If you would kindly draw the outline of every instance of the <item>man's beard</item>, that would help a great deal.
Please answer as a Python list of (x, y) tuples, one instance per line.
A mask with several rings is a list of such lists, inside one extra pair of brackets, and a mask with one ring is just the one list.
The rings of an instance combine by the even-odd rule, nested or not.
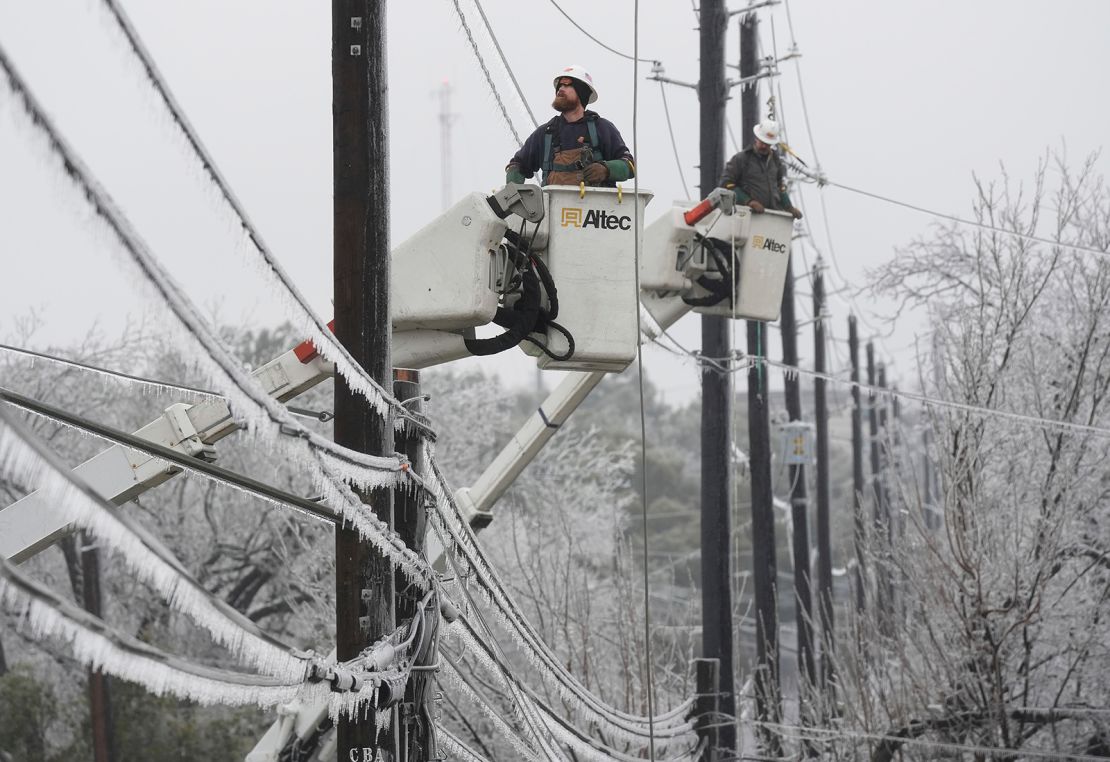
[(572, 110), (575, 108), (571, 104), (570, 99), (561, 92), (556, 94), (556, 95), (551, 105), (553, 109), (561, 113), (564, 113)]

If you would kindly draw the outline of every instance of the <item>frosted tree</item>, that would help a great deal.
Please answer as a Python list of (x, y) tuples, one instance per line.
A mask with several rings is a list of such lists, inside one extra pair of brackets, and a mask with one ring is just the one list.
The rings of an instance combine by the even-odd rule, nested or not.
[[(1075, 171), (1059, 153), (1043, 159), (1028, 190), (1004, 175), (996, 183), (976, 180), (975, 219), (989, 228), (942, 227), (910, 245), (878, 273), (878, 289), (930, 311), (934, 349), (921, 380), (928, 394), (966, 408), (927, 408), (921, 421), (932, 429), (933, 452), (942, 490), (937, 506), (925, 506), (918, 476), (907, 466), (888, 476), (893, 499), (891, 519), (905, 531), (874, 531), (869, 539), (871, 565), (894, 579), (896, 608), (893, 633), (886, 637), (873, 617), (856, 621), (859, 650), (843, 649), (839, 671), (844, 727), (863, 736), (831, 745), (846, 758), (856, 758), (865, 744), (873, 759), (998, 758), (996, 750), (1102, 755), (1110, 748), (1110, 683), (1106, 678), (1110, 664), (1110, 544), (1105, 540), (1110, 501), (1106, 479), (1110, 423), (1110, 199), (1090, 157)], [(925, 510), (936, 510), (942, 521), (927, 521)], [(982, 407), (1012, 416), (982, 414)]]

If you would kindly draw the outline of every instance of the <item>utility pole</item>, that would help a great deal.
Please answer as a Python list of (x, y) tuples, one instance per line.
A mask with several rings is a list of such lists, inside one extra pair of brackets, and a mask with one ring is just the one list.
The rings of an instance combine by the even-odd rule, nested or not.
[(851, 366), (852, 398), (853, 508), (855, 524), (855, 548), (857, 559), (855, 578), (857, 612), (864, 612), (866, 596), (865, 592), (866, 568), (865, 564), (866, 526), (864, 510), (864, 481), (861, 391), (859, 387), (860, 375), (859, 346), (856, 316), (849, 315), (848, 327), (849, 339), (849, 350)]
[[(427, 671), (413, 671), (410, 677), (401, 708), (400, 739), (398, 746), (404, 750), (404, 762), (430, 762), (430, 715), (426, 712), (429, 676)], [(426, 532), (425, 495), (421, 492), (402, 491), (395, 495), (395, 529), (406, 546), (418, 553), (422, 553)], [(394, 397), (403, 402), (411, 413), (423, 419), (423, 400), (420, 387), (420, 372), (416, 370), (396, 369), (394, 373), (393, 390)], [(405, 428), (395, 433), (395, 450), (409, 458), (414, 473), (421, 477), (427, 473), (427, 465), (424, 460), (421, 434), (413, 424), (406, 421)], [(411, 620), (416, 615), (422, 595), (407, 584), (402, 573), (398, 570), (395, 574), (395, 589), (406, 592), (397, 594), (395, 613), (397, 621)], [(414, 653), (414, 658), (422, 655)]]
[[(117, 758), (111, 698), (110, 678), (101, 671), (90, 669), (88, 673), (88, 684), (94, 757), (95, 762), (114, 762)], [(83, 530), (78, 536), (80, 553), (83, 602), (85, 610), (97, 617), (102, 617), (102, 601), (99, 556), (99, 550), (91, 536)]]
[[(387, 126), (388, 122), (385, 37), (386, 4), (372, 0), (332, 0), (334, 297), (335, 335), (357, 361), (384, 388), (389, 388), (391, 377), (390, 269)], [(394, 630), (394, 573), (388, 560), (361, 539), (355, 529), (343, 525), (336, 527), (336, 640), (338, 661), (353, 659), (365, 648)], [(380, 417), (366, 399), (352, 392), (340, 376), (335, 380), (335, 442), (375, 456), (393, 453), (393, 428), (390, 416)], [(367, 708), (353, 717), (339, 717), (337, 758), (342, 762), (393, 762), (397, 759), (396, 736), (391, 732), (378, 737), (375, 710)], [(361, 496), (378, 518), (393, 525), (393, 496), (389, 490), (376, 490)]]
[(814, 385), (817, 459), (817, 513), (818, 581), (818, 603), (823, 638), (821, 684), (832, 706), (833, 668), (835, 649), (835, 635), (830, 526), (830, 489), (829, 480), (827, 382), (823, 377), (826, 372), (825, 299), (823, 273), (824, 263), (819, 258), (815, 264), (813, 278), (814, 352), (816, 376)]
[[(889, 446), (889, 411), (885, 396), (878, 407), (878, 427), (880, 460), (878, 488), (880, 495), (881, 519), (885, 529), (885, 546), (882, 555), (883, 562), (880, 566), (880, 578), (882, 607), (879, 612), (881, 633), (890, 635), (892, 631), (894, 598), (893, 593), (893, 571), (891, 550), (893, 542), (893, 531), (890, 501), (889, 483), (891, 466), (891, 454)], [(885, 363), (877, 365), (877, 383), (880, 389), (886, 390), (887, 386)]]
[[(778, 723), (781, 717), (778, 656), (777, 573), (772, 482), (767, 370), (761, 359), (765, 352), (765, 325), (758, 321), (747, 321), (747, 349), (749, 356), (755, 359), (748, 372), (748, 402), (750, 450), (753, 580), (756, 619), (757, 663), (754, 676), (757, 711), (760, 721), (767, 723)], [(757, 17), (751, 11), (740, 18), (740, 78), (757, 75), (758, 71)], [(741, 91), (742, 133), (749, 142), (759, 118), (758, 83), (754, 80)], [(765, 751), (771, 756), (781, 756), (781, 746), (778, 735), (765, 726), (761, 726)]]
[[(731, 376), (708, 364), (702, 364), (701, 457), (701, 523), (700, 527), (702, 591), (702, 658), (718, 660), (716, 693), (720, 696), (719, 709), (722, 716), (736, 718), (733, 658), (733, 631), (730, 568), (731, 528), (730, 520), (733, 478), (731, 424)], [(728, 95), (725, 73), (725, 40), (728, 16), (724, 0), (702, 0), (699, 13), (700, 75), (698, 86), (700, 125), (700, 188), (703, 199), (715, 188), (725, 161), (725, 111)], [(711, 358), (728, 358), (731, 353), (728, 317), (702, 315), (702, 355)], [(730, 722), (717, 729), (716, 747), (710, 747), (704, 759), (732, 758), (737, 747), (735, 722)], [(713, 689), (699, 684), (699, 694)], [(708, 669), (698, 675), (709, 676)]]
[[(879, 417), (877, 395), (872, 391), (870, 395), (869, 416), (871, 488), (873, 500), (872, 507), (872, 541), (875, 554), (874, 574), (875, 578), (875, 612), (880, 624), (880, 629), (885, 631), (884, 620), (888, 603), (885, 592), (885, 565), (878, 556), (879, 539), (884, 532), (884, 512), (879, 449)], [(867, 380), (868, 385), (873, 391), (877, 384), (874, 343), (870, 340), (866, 346)]]
[[(816, 685), (816, 672), (812, 641), (812, 606), (807, 492), (805, 466), (799, 463), (790, 463), (789, 468), (791, 495), (792, 529), (797, 640), (799, 674), (804, 682), (799, 691), (803, 709), (800, 717), (804, 725), (812, 718), (806, 710), (812, 690)], [(797, 326), (795, 310), (795, 280), (791, 258), (788, 262), (781, 309), (780, 326), (784, 365), (797, 368), (799, 361), (797, 346)], [(789, 421), (802, 422), (801, 385), (798, 374), (788, 374), (785, 380), (785, 400)]]

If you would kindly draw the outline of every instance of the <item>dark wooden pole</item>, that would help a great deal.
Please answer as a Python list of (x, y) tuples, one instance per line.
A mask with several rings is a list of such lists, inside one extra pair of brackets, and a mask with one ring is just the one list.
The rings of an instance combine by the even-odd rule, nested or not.
[(827, 382), (822, 375), (826, 373), (825, 298), (822, 266), (819, 262), (814, 271), (813, 282), (815, 368), (817, 375), (814, 386), (817, 460), (817, 534), (816, 539), (818, 551), (818, 602), (822, 633), (822, 685), (828, 696), (832, 697), (833, 667), (835, 652), (835, 624), (834, 620), (830, 517), (830, 487), (828, 434)]
[[(711, 365), (702, 364), (701, 447), (701, 523), (700, 527), (702, 591), (702, 657), (718, 662), (719, 710), (723, 716), (735, 717), (731, 582), (730, 578), (732, 469), (731, 458), (732, 450), (730, 376)], [(724, 0), (703, 0), (700, 7), (700, 76), (698, 89), (700, 120), (700, 191), (704, 198), (716, 187), (725, 163), (725, 110), (728, 94), (725, 76), (725, 40), (728, 18)], [(713, 358), (727, 358), (731, 352), (728, 318), (702, 315), (702, 355)], [(716, 745), (723, 757), (734, 756), (736, 745), (736, 726), (728, 723), (716, 729)]]
[[(781, 695), (779, 681), (777, 597), (777, 570), (772, 483), (769, 412), (769, 394), (766, 365), (758, 360), (766, 354), (766, 325), (757, 321), (747, 321), (747, 352), (755, 360), (748, 372), (748, 400), (750, 457), (753, 567), (757, 647), (757, 663), (754, 676), (757, 711), (760, 721), (777, 724), (781, 717)], [(758, 70), (757, 18), (754, 13), (746, 13), (740, 19), (740, 73), (742, 78), (755, 75)], [(743, 140), (749, 144), (759, 118), (758, 87), (754, 81), (741, 94)], [(761, 735), (765, 752), (771, 756), (781, 755), (781, 745), (777, 734), (764, 726)]]
[[(873, 391), (869, 396), (870, 467), (872, 502), (872, 549), (874, 553), (875, 601), (875, 613), (882, 629), (885, 609), (888, 604), (885, 593), (884, 565), (878, 556), (880, 552), (879, 538), (885, 535), (884, 520), (883, 492), (881, 484), (880, 444), (879, 423), (879, 401)], [(877, 385), (874, 345), (870, 340), (866, 345), (867, 379), (868, 386), (874, 389)]]
[[(117, 758), (111, 697), (111, 682), (108, 676), (97, 670), (88, 670), (88, 684), (90, 703), (90, 714), (95, 762), (114, 762)], [(83, 601), (85, 610), (98, 617), (102, 617), (102, 600), (99, 557), (99, 550), (87, 533), (81, 532), (79, 536)]]
[[(799, 673), (804, 682), (799, 692), (804, 708), (807, 704), (811, 688), (816, 687), (816, 671), (812, 640), (812, 606), (807, 488), (804, 464), (790, 464), (789, 469), (791, 492), (792, 529), (798, 658)], [(791, 260), (788, 264), (780, 320), (781, 337), (784, 363), (790, 367), (798, 367), (797, 330), (793, 265)], [(801, 387), (800, 376), (790, 373), (785, 380), (785, 402), (789, 420), (796, 423), (802, 421)], [(803, 711), (801, 717), (803, 724), (811, 719), (809, 712)]]
[[(878, 427), (880, 462), (877, 488), (880, 498), (881, 520), (885, 533), (885, 546), (881, 555), (882, 562), (878, 567), (881, 591), (879, 614), (880, 631), (886, 635), (891, 635), (894, 617), (893, 570), (891, 553), (894, 534), (890, 505), (889, 481), (891, 477), (891, 460), (889, 418), (889, 407), (885, 397), (875, 400), (878, 405)], [(887, 385), (885, 364), (878, 364), (876, 376), (878, 387), (885, 390)]]
[[(389, 388), (391, 379), (390, 263), (388, 190), (387, 93), (385, 42), (385, 3), (368, 0), (332, 0), (332, 20), (334, 243), (334, 304), (336, 337), (383, 388)], [(349, 660), (395, 628), (393, 569), (387, 560), (359, 538), (357, 530), (340, 526), (336, 532), (337, 653), (339, 661)], [(340, 376), (335, 383), (335, 440), (346, 447), (371, 454), (385, 455), (393, 452), (393, 422), (377, 414), (363, 397), (352, 392)], [(379, 750), (387, 761), (397, 759), (393, 732), (377, 736), (373, 709), (352, 717), (341, 717), (338, 726), (338, 759), (344, 762), (369, 762), (378, 759)], [(392, 494), (385, 489), (361, 496), (379, 518), (393, 526)]]
[(855, 547), (857, 562), (855, 577), (857, 612), (864, 612), (866, 596), (866, 566), (865, 562), (866, 532), (866, 522), (864, 510), (864, 493), (865, 487), (864, 476), (861, 391), (859, 387), (860, 375), (859, 345), (856, 319), (854, 315), (849, 315), (849, 350), (851, 362), (852, 403), (853, 503), (855, 526)]
[[(427, 708), (429, 672), (413, 672), (406, 689), (400, 726), (401, 737), (399, 747), (405, 751), (404, 762), (429, 762), (430, 718)], [(406, 546), (419, 553), (423, 550), (426, 528), (425, 498), (423, 494), (404, 491), (395, 495), (395, 529)], [(422, 418), (424, 409), (420, 386), (420, 372), (416, 370), (398, 369), (394, 371), (393, 392), (396, 398), (406, 403), (407, 410)], [(410, 424), (395, 433), (395, 449), (408, 458), (415, 473), (422, 476), (428, 471), (423, 452), (421, 435), (415, 427)], [(398, 622), (410, 620), (416, 615), (422, 593), (409, 585), (399, 570), (395, 575), (395, 584), (398, 591), (396, 602), (396, 618)]]
[(705, 748), (701, 757), (702, 762), (714, 762), (732, 755), (718, 753), (721, 748), (720, 732), (723, 728), (722, 721), (720, 678), (719, 663), (717, 659), (699, 658), (694, 660), (697, 697), (695, 698), (694, 715), (698, 718), (696, 727), (700, 742), (705, 742)]

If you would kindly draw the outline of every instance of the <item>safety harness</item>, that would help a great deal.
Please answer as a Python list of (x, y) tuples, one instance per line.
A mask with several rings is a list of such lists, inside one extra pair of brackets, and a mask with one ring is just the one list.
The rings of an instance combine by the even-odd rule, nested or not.
[(582, 156), (573, 164), (555, 163), (556, 154), (562, 150), (561, 144), (556, 141), (559, 136), (558, 124), (562, 115), (557, 115), (545, 126), (545, 130), (542, 168), (545, 186), (548, 174), (552, 172), (579, 172), (587, 165), (593, 161), (600, 160), (602, 155), (596, 123), (599, 117), (595, 112), (587, 112), (585, 116), (590, 144), (591, 156)]

